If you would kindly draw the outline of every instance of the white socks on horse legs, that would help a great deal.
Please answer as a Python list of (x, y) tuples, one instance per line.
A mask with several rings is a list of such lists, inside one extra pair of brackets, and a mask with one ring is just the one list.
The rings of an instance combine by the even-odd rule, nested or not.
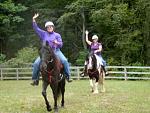
[(95, 82), (95, 85), (93, 94), (98, 94), (98, 82)]
[(94, 88), (93, 81), (92, 79), (88, 80), (90, 81), (91, 91), (92, 92), (94, 92)]

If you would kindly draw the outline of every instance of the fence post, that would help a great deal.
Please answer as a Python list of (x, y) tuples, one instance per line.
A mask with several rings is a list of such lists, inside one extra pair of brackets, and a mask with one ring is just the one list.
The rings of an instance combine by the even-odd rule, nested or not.
[(126, 81), (127, 79), (127, 69), (128, 68), (124, 67), (124, 77)]
[(80, 78), (79, 67), (77, 67), (77, 77), (78, 75), (77, 79), (80, 80)]
[(1, 69), (1, 80), (3, 80), (2, 68)]
[(18, 81), (19, 79), (18, 67), (17, 69), (16, 67), (16, 71), (17, 77), (16, 75)]

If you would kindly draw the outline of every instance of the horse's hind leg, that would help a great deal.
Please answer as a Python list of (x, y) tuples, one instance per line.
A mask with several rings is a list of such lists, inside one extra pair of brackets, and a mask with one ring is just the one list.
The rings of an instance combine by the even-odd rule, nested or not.
[(104, 85), (105, 73), (102, 69), (100, 75), (100, 80), (99, 80), (101, 88), (101, 91), (102, 93), (106, 91)]
[(44, 81), (43, 82), (42, 86), (43, 90), (42, 88), (42, 94), (45, 100), (45, 103), (47, 107), (47, 111), (51, 111), (52, 109), (48, 101), (46, 91), (47, 87), (49, 83), (48, 83)]

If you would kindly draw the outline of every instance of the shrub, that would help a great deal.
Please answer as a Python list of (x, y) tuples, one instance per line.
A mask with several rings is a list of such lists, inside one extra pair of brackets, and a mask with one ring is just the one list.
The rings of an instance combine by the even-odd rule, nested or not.
[(37, 56), (38, 56), (38, 52), (37, 48), (33, 47), (26, 47), (18, 51), (15, 58), (12, 58), (5, 63), (8, 64), (12, 66), (13, 67), (19, 67), (17, 66), (22, 67), (24, 63), (32, 63)]
[(79, 52), (79, 56), (77, 60), (76, 61), (76, 65), (84, 65), (84, 62), (87, 54), (88, 54), (87, 50), (83, 50)]
[(0, 54), (0, 63), (1, 65), (4, 61), (5, 62), (6, 55), (4, 54)]

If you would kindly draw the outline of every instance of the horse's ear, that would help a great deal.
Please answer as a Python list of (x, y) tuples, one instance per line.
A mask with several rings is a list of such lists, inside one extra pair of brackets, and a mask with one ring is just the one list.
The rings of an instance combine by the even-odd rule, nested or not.
[(49, 46), (49, 42), (47, 40), (46, 42), (46, 46)]

